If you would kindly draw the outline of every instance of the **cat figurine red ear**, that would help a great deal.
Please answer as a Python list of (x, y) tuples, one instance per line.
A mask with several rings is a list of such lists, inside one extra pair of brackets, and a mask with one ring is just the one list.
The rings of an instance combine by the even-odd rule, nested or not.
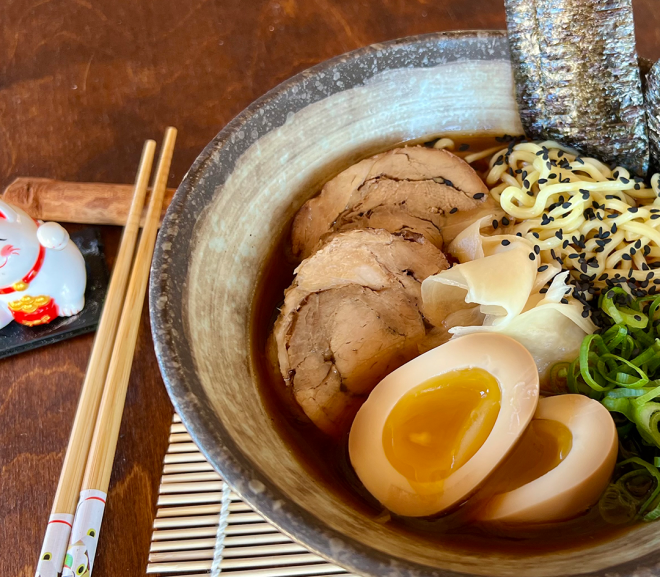
[(85, 304), (86, 272), (84, 259), (79, 249), (69, 238), (67, 231), (57, 223), (36, 221), (21, 209), (0, 200), (0, 329), (14, 321), (29, 326), (47, 324), (59, 316), (66, 317), (73, 316), (82, 310)]

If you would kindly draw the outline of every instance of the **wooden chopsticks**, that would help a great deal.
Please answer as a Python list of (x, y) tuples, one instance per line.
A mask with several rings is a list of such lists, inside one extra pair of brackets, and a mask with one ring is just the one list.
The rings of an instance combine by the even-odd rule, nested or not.
[(168, 128), (161, 150), (144, 227), (133, 266), (129, 284), (126, 289), (155, 150), (155, 141), (147, 141), (144, 147), (127, 222), (87, 371), (37, 569), (37, 575), (55, 574), (87, 576), (91, 574), (126, 394), (154, 247), (176, 135), (175, 128)]

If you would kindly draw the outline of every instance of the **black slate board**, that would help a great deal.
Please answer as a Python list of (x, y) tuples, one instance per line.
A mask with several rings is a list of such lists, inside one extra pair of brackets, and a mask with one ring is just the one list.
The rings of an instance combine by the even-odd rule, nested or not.
[(0, 330), (0, 359), (64, 340), (75, 336), (94, 331), (98, 323), (106, 293), (109, 275), (103, 251), (103, 246), (100, 236), (100, 230), (96, 227), (89, 227), (71, 234), (71, 239), (80, 249), (85, 261), (87, 273), (87, 285), (85, 295), (85, 307), (80, 313), (72, 317), (60, 317), (48, 324), (34, 327), (29, 327), (13, 322)]

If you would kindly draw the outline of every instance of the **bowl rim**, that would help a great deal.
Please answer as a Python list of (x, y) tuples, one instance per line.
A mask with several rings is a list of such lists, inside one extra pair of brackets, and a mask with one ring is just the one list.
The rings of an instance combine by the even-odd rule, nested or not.
[[(150, 318), (156, 356), (164, 382), (173, 405), (193, 439), (209, 462), (252, 508), (283, 533), (325, 559), (359, 575), (377, 577), (383, 575), (421, 577), (469, 577), (466, 573), (437, 568), (387, 554), (354, 540), (325, 524), (322, 520), (292, 501), (243, 455), (209, 407), (208, 397), (200, 387), (202, 397), (191, 388), (187, 373), (195, 374), (195, 366), (186, 368), (179, 360), (186, 346), (185, 314), (168, 318), (166, 313), (168, 297), (172, 290), (184, 297), (186, 280), (173, 278), (169, 273), (175, 237), (180, 233), (181, 222), (195, 189), (203, 178), (218, 151), (233, 142), (233, 138), (243, 125), (262, 108), (293, 86), (333, 68), (339, 63), (400, 46), (420, 44), (431, 41), (477, 39), (506, 39), (506, 30), (457, 30), (410, 36), (374, 44), (341, 54), (300, 72), (277, 85), (248, 106), (228, 123), (202, 151), (184, 177), (176, 192), (164, 218), (158, 237), (151, 269), (149, 296)], [(623, 577), (635, 575), (637, 571), (660, 566), (653, 553), (644, 557), (587, 574), (593, 577)], [(185, 253), (190, 255), (191, 234), (185, 244)], [(191, 202), (191, 208), (197, 211), (196, 221), (202, 210)], [(181, 298), (181, 308), (185, 308), (185, 301)], [(189, 226), (192, 233), (194, 222)], [(172, 327), (173, 319), (178, 326)]]

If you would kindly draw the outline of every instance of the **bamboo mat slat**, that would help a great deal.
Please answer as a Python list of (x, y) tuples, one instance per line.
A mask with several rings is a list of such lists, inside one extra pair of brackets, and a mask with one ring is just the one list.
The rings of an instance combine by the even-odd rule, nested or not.
[(222, 540), (222, 558), (216, 560), (216, 575), (221, 574), (230, 577), (318, 577), (325, 576), (358, 577), (308, 551), (272, 526), (242, 501), (239, 495), (233, 492), (225, 496), (227, 523), (224, 534), (218, 535), (218, 523), (221, 515), (223, 488), (224, 482), (196, 446), (176, 413), (170, 430), (169, 447), (165, 458), (159, 493), (157, 514), (154, 522), (147, 574), (171, 577), (207, 577), (211, 575), (218, 539)]

